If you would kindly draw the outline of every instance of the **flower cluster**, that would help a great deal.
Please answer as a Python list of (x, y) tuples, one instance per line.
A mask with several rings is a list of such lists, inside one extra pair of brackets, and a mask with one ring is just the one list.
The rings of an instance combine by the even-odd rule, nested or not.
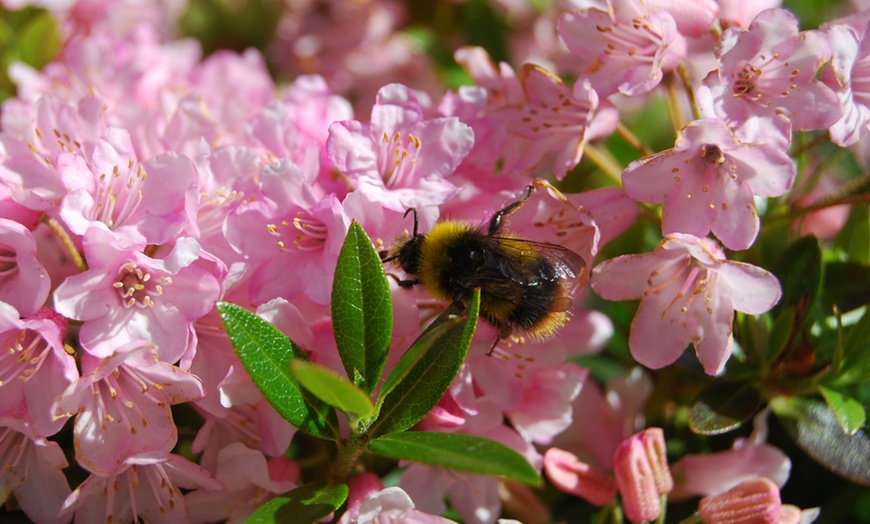
[[(205, 57), (199, 42), (172, 34), (188, 4), (181, 0), (0, 1), (7, 10), (33, 3), (50, 10), (62, 43), (57, 56), (39, 70), (17, 62), (8, 69), (18, 93), (3, 102), (0, 123), (0, 328), (5, 345), (0, 361), (0, 486), (34, 522), (241, 522), (266, 501), (307, 481), (299, 450), (288, 451), (297, 433), (255, 386), (229, 341), (215, 305), (220, 301), (240, 304), (276, 325), (317, 365), (345, 373), (333, 336), (330, 302), (337, 260), (352, 221), (360, 224), (382, 253), (414, 227), (425, 233), (442, 217), (483, 225), (498, 210), (528, 193), (528, 201), (508, 217), (510, 235), (569, 248), (586, 264), (574, 283), (570, 320), (549, 340), (500, 333), (481, 324), (459, 373), (439, 403), (414, 429), (487, 437), (515, 450), (559, 489), (602, 507), (620, 502), (631, 521), (650, 521), (662, 514), (662, 497), (701, 498), (698, 514), (702, 522), (735, 522), (734, 511), (767, 522), (808, 522), (815, 515), (781, 503), (780, 489), (788, 477), (789, 459), (766, 441), (765, 411), (752, 436), (717, 454), (687, 454), (669, 466), (662, 429), (643, 427), (652, 380), (628, 359), (655, 370), (680, 362), (700, 365), (699, 381), (722, 375), (742, 348), (735, 340), (735, 312), (762, 316), (784, 296), (781, 284), (752, 251), (760, 237), (767, 200), (780, 197), (807, 209), (795, 230), (831, 239), (843, 228), (850, 209), (816, 205), (844, 184), (827, 174), (808, 185), (790, 151), (802, 147), (798, 134), (827, 129), (835, 146), (854, 146), (870, 129), (868, 10), (804, 32), (779, 2), (624, 0), (537, 3), (493, 0), (487, 4), (516, 27), (509, 61), (496, 62), (483, 47), (461, 46), (453, 56), (468, 84), (447, 90), (413, 38), (399, 29), (410, 13), (402, 1), (286, 2), (268, 52), (219, 50)], [(353, 477), (343, 522), (442, 522), (447, 503), (468, 523), (492, 523), (515, 502), (499, 479), (411, 462), (393, 487), (369, 470)], [(395, 320), (386, 367), (395, 366), (401, 353), (443, 307), (420, 289), (405, 289), (400, 276), (390, 280)], [(605, 348), (619, 326), (597, 309), (593, 292), (608, 301), (639, 300), (618, 372), (602, 390), (599, 370), (582, 365)], [(653, 153), (623, 125), (636, 109), (661, 99), (668, 92), (676, 137), (672, 147)], [(651, 223), (658, 247), (641, 254), (617, 241), (639, 223)], [(602, 145), (617, 134), (640, 152), (623, 169)], [(83, 482), (70, 487), (58, 435), (69, 434)], [(580, 180), (590, 164), (612, 178), (599, 185)], [(271, 66), (290, 79), (281, 85), (269, 74)], [(673, 100), (681, 86), (687, 103)]]

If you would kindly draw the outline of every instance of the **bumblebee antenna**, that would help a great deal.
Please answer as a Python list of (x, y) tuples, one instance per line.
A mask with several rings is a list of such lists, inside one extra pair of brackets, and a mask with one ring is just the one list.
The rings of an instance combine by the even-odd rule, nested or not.
[(414, 218), (413, 234), (412, 237), (418, 236), (418, 216), (416, 208), (411, 207), (407, 209), (402, 218), (406, 218), (409, 213), (413, 212)]

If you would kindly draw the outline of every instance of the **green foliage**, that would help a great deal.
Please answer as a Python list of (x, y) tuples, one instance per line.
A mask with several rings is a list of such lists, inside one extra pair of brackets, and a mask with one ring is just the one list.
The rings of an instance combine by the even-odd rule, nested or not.
[(340, 435), (335, 410), (300, 386), (290, 369), (291, 359), (306, 359), (304, 353), (279, 330), (261, 318), (234, 304), (218, 303), (218, 310), (226, 327), (229, 338), (240, 360), (256, 385), (276, 410), (293, 425), (310, 435), (326, 439), (338, 440)]
[[(392, 330), (391, 302), (385, 272), (368, 236), (355, 222), (350, 228), (339, 255), (332, 295), (336, 344), (349, 380), (322, 366), (309, 362), (299, 347), (266, 321), (238, 306), (221, 302), (218, 307), (233, 346), (258, 388), (289, 422), (311, 436), (332, 440), (338, 448), (326, 478), (302, 486), (265, 504), (251, 518), (250, 522), (315, 522), (339, 508), (347, 496), (346, 482), (361, 456), (367, 451), (394, 459), (412, 460), (484, 475), (493, 475), (536, 486), (541, 479), (522, 455), (502, 444), (475, 436), (439, 433), (405, 432), (428, 414), (445, 393), (463, 363), (477, 325), (481, 294), (477, 290), (468, 304), (451, 304), (412, 344), (383, 383), (376, 403), (370, 396), (380, 381)], [(335, 409), (344, 413), (350, 422), (350, 438), (341, 439)]]
[(331, 300), (332, 318), (336, 344), (347, 374), (351, 380), (362, 379), (357, 385), (370, 395), (378, 384), (388, 352), (392, 330), (392, 315), (390, 291), (381, 261), (370, 240), (356, 221), (351, 224), (338, 258)]
[(266, 524), (287, 522), (306, 524), (319, 522), (337, 510), (348, 497), (348, 488), (346, 484), (329, 484), (325, 482), (315, 482), (300, 486), (293, 490), (267, 502), (244, 521), (248, 524)]
[(699, 399), (691, 407), (688, 420), (689, 428), (696, 433), (708, 435), (713, 435), (730, 431), (738, 427), (753, 416), (761, 406), (762, 399), (758, 390), (754, 385), (748, 382), (734, 383), (720, 381), (712, 384), (703, 391)]
[(391, 458), (402, 460), (408, 460), (484, 475), (496, 476), (534, 486), (540, 485), (540, 479), (535, 470), (519, 453), (501, 443), (481, 437), (456, 433), (430, 432), (405, 432), (380, 437), (370, 442), (369, 447), (372, 451)]
[(14, 95), (15, 90), (7, 74), (10, 65), (16, 62), (24, 63), (36, 69), (40, 69), (53, 59), (61, 49), (62, 42), (55, 18), (47, 11), (39, 9), (27, 8), (16, 11), (8, 12), (0, 7), (0, 101)]

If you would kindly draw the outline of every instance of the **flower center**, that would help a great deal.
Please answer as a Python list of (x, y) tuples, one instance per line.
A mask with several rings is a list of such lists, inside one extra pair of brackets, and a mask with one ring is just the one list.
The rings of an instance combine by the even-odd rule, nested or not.
[(5, 339), (4, 350), (0, 356), (0, 387), (15, 379), (27, 381), (37, 372), (50, 352), (50, 347), (43, 337), (37, 332), (30, 330), (23, 330), (12, 334)]
[[(292, 243), (297, 250), (304, 251), (314, 251), (322, 249), (328, 235), (328, 229), (322, 221), (303, 211), (298, 211), (292, 221), (292, 227), (297, 230)], [(282, 228), (288, 228), (291, 224), (286, 220), (282, 220), (281, 224), (268, 224), (267, 227), (270, 234), (278, 238), (276, 244), (279, 249), (284, 249), (288, 245), (282, 237)]]
[(120, 224), (124, 224), (138, 207), (142, 199), (142, 186), (146, 178), (146, 172), (140, 164), (133, 170), (135, 163), (131, 158), (123, 172), (117, 165), (113, 166), (111, 176), (103, 173), (98, 178), (99, 186), (91, 218), (96, 221), (101, 221), (111, 228)]
[(138, 267), (136, 263), (130, 262), (120, 266), (118, 273), (119, 279), (112, 285), (117, 289), (126, 309), (135, 306), (141, 308), (152, 308), (155, 304), (152, 298), (162, 295), (164, 286), (172, 283), (171, 277), (165, 275), (152, 280), (152, 275)]
[(416, 159), (422, 146), (420, 138), (409, 133), (407, 137), (407, 142), (403, 139), (401, 133), (397, 132), (391, 137), (384, 133), (381, 146), (379, 171), (383, 174), (385, 187), (399, 187), (404, 178), (411, 178), (416, 165)]

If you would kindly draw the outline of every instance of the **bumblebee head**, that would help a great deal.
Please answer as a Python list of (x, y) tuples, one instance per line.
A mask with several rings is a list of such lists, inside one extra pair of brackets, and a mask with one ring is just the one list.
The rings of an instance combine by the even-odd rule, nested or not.
[(410, 208), (405, 212), (405, 217), (412, 212), (414, 216), (414, 221), (413, 234), (409, 237), (402, 238), (398, 239), (390, 250), (389, 255), (381, 261), (384, 263), (396, 260), (404, 272), (410, 275), (414, 275), (418, 274), (423, 243), (424, 241), (424, 236), (417, 233), (418, 229), (418, 220), (416, 208)]

